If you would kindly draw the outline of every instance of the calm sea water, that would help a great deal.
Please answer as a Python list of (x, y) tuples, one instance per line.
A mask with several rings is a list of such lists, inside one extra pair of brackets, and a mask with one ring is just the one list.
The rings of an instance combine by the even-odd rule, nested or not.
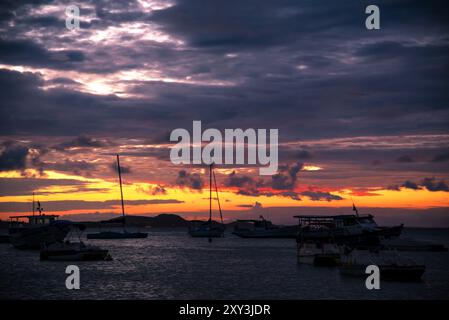
[[(149, 238), (138, 240), (88, 240), (93, 244), (109, 249), (114, 261), (105, 262), (40, 262), (38, 252), (17, 250), (6, 244), (0, 244), (0, 298), (5, 299), (449, 299), (449, 252), (408, 252), (403, 254), (428, 267), (422, 281), (417, 283), (381, 282), (381, 290), (366, 290), (363, 279), (341, 276), (336, 268), (319, 268), (307, 265), (298, 265), (296, 258), (296, 245), (294, 240), (282, 239), (267, 240), (241, 239), (228, 233), (224, 239), (214, 239), (211, 244), (205, 239), (190, 238), (184, 230), (150, 230)], [(440, 229), (407, 229), (401, 237), (438, 242), (449, 246), (449, 231)], [(65, 286), (65, 269), (68, 264), (77, 264), (81, 272), (81, 290), (67, 290)]]

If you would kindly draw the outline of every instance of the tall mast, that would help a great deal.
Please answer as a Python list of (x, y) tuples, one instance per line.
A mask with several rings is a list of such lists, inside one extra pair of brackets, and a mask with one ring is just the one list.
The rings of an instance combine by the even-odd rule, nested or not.
[(209, 183), (210, 187), (210, 210), (209, 214), (210, 212), (209, 220), (211, 223), (212, 219), (212, 163), (210, 166), (210, 185)]
[(125, 214), (124, 203), (122, 187), (121, 171), (119, 159), (119, 155), (117, 153), (117, 163), (119, 178), (120, 187), (121, 199), (121, 203), (122, 209), (123, 221), (125, 225)]
[(34, 195), (35, 195), (33, 191), (33, 193), (32, 196), (33, 194), (32, 201), (32, 214), (34, 217), (35, 213), (35, 206)]
[(218, 189), (216, 179), (215, 172), (213, 172), (213, 176), (215, 187), (216, 194), (218, 206), (221, 220), (222, 225), (223, 223), (223, 218), (221, 208), (218, 192)]

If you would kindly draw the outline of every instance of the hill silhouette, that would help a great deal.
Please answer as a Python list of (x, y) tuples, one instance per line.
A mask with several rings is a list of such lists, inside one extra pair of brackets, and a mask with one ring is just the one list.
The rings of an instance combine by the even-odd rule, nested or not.
[[(143, 227), (168, 228), (187, 227), (189, 222), (181, 217), (175, 214), (162, 214), (152, 217), (144, 216), (140, 216), (126, 215), (126, 226)], [(89, 227), (95, 227), (101, 224), (120, 225), (123, 223), (123, 217), (119, 216), (111, 219), (105, 220), (98, 222), (81, 222)]]

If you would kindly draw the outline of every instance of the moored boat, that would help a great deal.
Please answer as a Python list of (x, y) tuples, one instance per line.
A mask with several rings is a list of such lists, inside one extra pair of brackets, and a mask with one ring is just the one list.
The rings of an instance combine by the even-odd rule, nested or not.
[(207, 238), (218, 238), (223, 237), (224, 229), (224, 227), (220, 225), (215, 225), (217, 224), (212, 221), (208, 221), (197, 224), (192, 223), (189, 227), (189, 232), (190, 236), (194, 237)]
[[(199, 222), (191, 222), (189, 226), (188, 232), (191, 237), (212, 238), (218, 238), (224, 236), (225, 227), (224, 227), (222, 214), (220, 202), (218, 195), (218, 189), (214, 172), (213, 171), (212, 165), (210, 165), (209, 172), (209, 184), (210, 188), (209, 205), (209, 218), (207, 221), (198, 223)], [(212, 219), (212, 176), (214, 181), (217, 201), (221, 220), (221, 223), (214, 222)]]
[(267, 220), (261, 215), (259, 220), (253, 220), (249, 219), (245, 220), (237, 220), (237, 222), (232, 233), (240, 237), (245, 238), (296, 238), (297, 234), (298, 228), (297, 226), (284, 226), (274, 225), (271, 221)]
[(121, 198), (122, 218), (123, 229), (121, 232), (108, 230), (109, 231), (103, 231), (96, 233), (91, 233), (86, 235), (87, 239), (105, 239), (109, 240), (116, 239), (140, 239), (148, 237), (148, 233), (140, 232), (131, 232), (126, 230), (126, 219), (124, 202), (122, 185), (121, 170), (120, 164), (119, 155), (117, 155), (117, 167), (119, 179), (120, 191)]
[(67, 241), (63, 242), (48, 244), (43, 244), (40, 253), (40, 260), (63, 261), (96, 261), (111, 260), (108, 250), (102, 249), (98, 247), (84, 244), (82, 241), (76, 242), (72, 242)]
[(364, 247), (378, 247), (382, 239), (398, 237), (403, 229), (403, 225), (392, 227), (379, 227), (375, 221), (372, 215), (357, 215), (342, 215), (328, 216), (306, 215), (295, 216), (299, 222), (299, 226), (298, 237), (320, 240), (333, 238), (338, 245), (348, 245)]
[[(14, 216), (10, 216), (9, 240), (13, 246), (19, 249), (39, 249), (42, 243), (50, 243), (63, 241), (65, 237), (70, 230), (71, 223), (69, 221), (57, 220), (58, 215), (50, 215), (40, 214), (38, 215)], [(28, 222), (22, 221), (27, 218)]]

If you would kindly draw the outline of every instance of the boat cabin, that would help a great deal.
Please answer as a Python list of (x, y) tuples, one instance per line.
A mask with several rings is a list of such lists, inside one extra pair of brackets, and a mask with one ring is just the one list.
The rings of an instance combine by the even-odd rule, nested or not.
[(270, 229), (274, 228), (272, 222), (264, 219), (258, 220), (250, 219), (247, 219), (243, 220), (239, 220), (235, 221), (237, 222), (236, 228), (239, 229)]
[(372, 215), (342, 215), (328, 216), (308, 215), (294, 216), (294, 217), (299, 219), (299, 226), (302, 227), (310, 226), (312, 228), (327, 228), (331, 229), (338, 228), (348, 228), (356, 226), (361, 227), (364, 229), (372, 229), (378, 227)]
[[(58, 216), (60, 215), (48, 215), (43, 214), (39, 215), (35, 215), (13, 216), (9, 216), (11, 225), (17, 226), (26, 225), (45, 225), (57, 220)], [(27, 221), (27, 223), (25, 219), (29, 220)]]

